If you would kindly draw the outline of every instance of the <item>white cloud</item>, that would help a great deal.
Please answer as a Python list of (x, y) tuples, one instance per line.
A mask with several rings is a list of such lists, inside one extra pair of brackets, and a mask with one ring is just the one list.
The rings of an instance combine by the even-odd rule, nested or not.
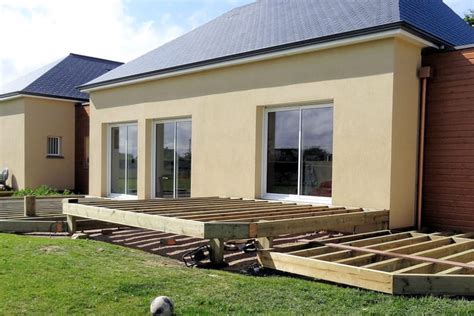
[(138, 21), (127, 14), (124, 0), (78, 0), (74, 1), (54, 0), (0, 0), (0, 28), (2, 32), (2, 42), (0, 50), (0, 85), (43, 65), (65, 56), (70, 52), (126, 62), (184, 33), (184, 28), (166, 18), (166, 12), (157, 12), (157, 16), (163, 17), (153, 21)]

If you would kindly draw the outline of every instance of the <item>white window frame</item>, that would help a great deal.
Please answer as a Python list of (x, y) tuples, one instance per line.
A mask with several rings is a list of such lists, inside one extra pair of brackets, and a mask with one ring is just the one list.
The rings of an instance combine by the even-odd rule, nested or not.
[[(301, 183), (301, 157), (298, 163), (298, 183), (297, 194), (284, 194), (268, 193), (267, 190), (267, 154), (268, 132), (268, 113), (293, 110), (300, 110), (300, 119), (299, 126), (301, 126), (301, 117), (302, 119), (301, 111), (305, 109), (324, 108), (334, 108), (333, 103), (323, 103), (325, 104), (302, 105), (275, 107), (266, 107), (264, 111), (263, 138), (262, 145), (263, 143), (262, 152), (262, 172), (261, 179), (262, 197), (263, 199), (274, 200), (287, 201), (302, 202), (331, 205), (332, 203), (332, 197), (324, 197), (300, 195)], [(298, 149), (300, 158), (301, 156), (301, 148), (302, 142), (301, 127), (299, 130), (299, 147)], [(333, 132), (334, 134), (334, 127)]]
[[(63, 157), (62, 152), (62, 137), (58, 136), (47, 136), (47, 145), (46, 147), (47, 157)], [(57, 153), (51, 153), (50, 150), (53, 147), (50, 147), (50, 140), (56, 140), (57, 149)]]
[[(138, 199), (138, 191), (136, 195), (132, 195), (115, 193), (111, 193), (111, 166), (112, 144), (112, 128), (116, 127), (133, 126), (137, 126), (137, 132), (139, 127), (137, 122), (129, 122), (125, 123), (118, 123), (108, 124), (107, 133), (108, 133), (107, 138), (107, 196), (111, 198), (129, 200)], [(128, 176), (127, 173), (128, 171), (127, 160), (125, 160), (125, 177), (126, 181), (124, 186), (127, 187)], [(137, 138), (137, 146), (139, 145)], [(138, 190), (138, 183), (137, 188)], [(138, 139), (138, 134), (137, 137)]]
[[(156, 166), (157, 162), (156, 151), (157, 150), (156, 145), (156, 129), (158, 124), (172, 123), (185, 122), (192, 122), (192, 117), (184, 117), (186, 118), (164, 119), (157, 119), (153, 121), (152, 138), (152, 181), (151, 185), (152, 193), (152, 197), (155, 199), (162, 199), (162, 197), (156, 197)], [(177, 166), (174, 162), (173, 174), (173, 199), (177, 198), (176, 191), (176, 184)], [(176, 163), (177, 154), (176, 150), (177, 144), (177, 124), (175, 124), (174, 133), (174, 161)], [(192, 192), (192, 186), (191, 189)]]

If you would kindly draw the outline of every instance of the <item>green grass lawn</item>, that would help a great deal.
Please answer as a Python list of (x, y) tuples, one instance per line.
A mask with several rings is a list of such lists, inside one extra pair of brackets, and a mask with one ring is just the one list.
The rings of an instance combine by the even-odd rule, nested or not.
[(417, 298), (396, 297), (362, 290), (283, 276), (253, 277), (219, 271), (185, 268), (168, 259), (100, 242), (59, 238), (42, 238), (0, 234), (0, 315), (31, 314), (71, 314), (146, 315), (152, 298), (158, 295), (169, 295), (175, 302), (177, 314), (296, 314), (391, 314), (398, 315), (429, 314), (434, 315), (445, 314), (474, 315), (474, 301), (433, 297)]

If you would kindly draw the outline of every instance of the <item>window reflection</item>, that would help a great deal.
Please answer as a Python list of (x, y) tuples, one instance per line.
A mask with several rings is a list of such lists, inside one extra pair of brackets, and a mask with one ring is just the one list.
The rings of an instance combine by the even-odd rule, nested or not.
[(116, 126), (111, 128), (110, 177), (110, 193), (114, 194), (137, 195), (137, 170), (138, 160), (137, 137), (137, 125), (125, 125), (121, 126)]
[(311, 196), (331, 197), (332, 185), (332, 155), (333, 133), (333, 107), (326, 108), (302, 109), (302, 156), (301, 179), (301, 194)]
[(286, 110), (269, 112), (267, 118), (267, 164), (266, 175), (267, 193), (291, 195), (298, 195), (326, 197), (332, 197), (332, 171), (333, 149), (333, 107), (319, 107), (317, 108), (298, 108), (294, 110)]
[(299, 111), (279, 111), (277, 112), (272, 112), (268, 114), (268, 135), (267, 166), (267, 189), (269, 193), (290, 194), (297, 194), (298, 172), (299, 125)]
[(156, 125), (156, 153), (155, 196), (163, 198), (190, 197), (191, 193), (191, 139), (192, 125), (191, 121), (178, 121), (176, 122), (160, 123)]

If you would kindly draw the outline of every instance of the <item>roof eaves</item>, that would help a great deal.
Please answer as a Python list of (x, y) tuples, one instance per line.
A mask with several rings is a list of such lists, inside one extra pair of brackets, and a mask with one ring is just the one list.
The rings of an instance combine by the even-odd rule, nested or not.
[(30, 92), (20, 91), (16, 91), (18, 92), (13, 92), (0, 95), (0, 101), (17, 97), (26, 96), (45, 98), (49, 98), (54, 99), (71, 101), (82, 102), (89, 101), (89, 99), (87, 98), (76, 98), (64, 96), (60, 96), (47, 94), (36, 93)]
[(429, 41), (439, 44), (447, 44), (425, 32), (423, 32), (403, 21), (392, 23), (364, 29), (353, 31), (302, 41), (251, 51), (203, 61), (189, 64), (132, 75), (90, 84), (85, 84), (77, 87), (78, 90), (85, 91), (101, 87), (125, 82), (135, 80), (162, 75), (170, 74), (176, 72), (189, 70), (193, 68), (203, 67), (221, 63), (234, 61), (240, 59), (254, 57), (267, 54), (280, 52), (291, 49), (301, 48), (317, 44), (321, 44), (333, 41), (346, 39), (358, 36), (369, 35), (381, 32), (395, 30), (399, 29), (404, 30)]
[(438, 46), (455, 47), (455, 45), (454, 44), (442, 39), (427, 32), (422, 30), (406, 21), (402, 21), (401, 23), (401, 27), (415, 35), (432, 42), (438, 45)]

